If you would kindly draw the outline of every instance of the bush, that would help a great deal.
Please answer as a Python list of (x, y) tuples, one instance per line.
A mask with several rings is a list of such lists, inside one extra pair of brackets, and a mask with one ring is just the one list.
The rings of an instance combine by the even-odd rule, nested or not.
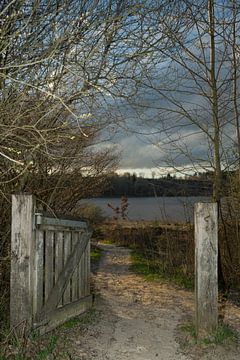
[(102, 223), (105, 219), (103, 211), (101, 208), (93, 204), (83, 204), (85, 205), (81, 205), (77, 210), (77, 215), (83, 218), (92, 225), (97, 225)]

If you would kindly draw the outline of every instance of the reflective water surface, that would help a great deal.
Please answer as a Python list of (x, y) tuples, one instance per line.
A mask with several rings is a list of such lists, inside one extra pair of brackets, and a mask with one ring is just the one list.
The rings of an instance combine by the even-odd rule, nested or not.
[[(205, 202), (210, 199), (207, 197), (142, 197), (140, 198), (128, 198), (128, 204), (129, 204), (127, 213), (129, 220), (159, 220), (173, 222), (193, 222), (193, 214), (194, 204), (197, 202)], [(109, 204), (115, 208), (120, 206), (121, 200), (120, 198), (95, 198), (89, 199), (81, 200), (80, 204), (88, 203), (97, 205), (101, 208), (106, 216), (110, 217), (114, 217), (114, 211), (107, 205)]]

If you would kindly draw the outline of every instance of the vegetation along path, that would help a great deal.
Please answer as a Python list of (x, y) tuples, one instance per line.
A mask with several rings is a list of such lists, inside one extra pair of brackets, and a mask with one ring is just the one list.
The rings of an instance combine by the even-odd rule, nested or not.
[[(202, 346), (196, 345), (193, 341), (184, 346), (187, 336), (183, 336), (182, 324), (186, 324), (193, 311), (193, 296), (191, 292), (179, 290), (168, 284), (157, 282), (149, 282), (130, 270), (131, 261), (128, 249), (111, 245), (100, 245), (103, 251), (103, 255), (100, 261), (99, 267), (93, 278), (96, 293), (95, 304), (95, 321), (87, 325), (85, 330), (79, 336), (73, 328), (68, 334), (72, 339), (75, 354), (77, 359), (118, 360), (151, 360), (155, 359), (170, 360), (205, 359), (232, 360), (239, 359), (239, 348), (237, 340), (234, 345), (220, 346), (215, 344)], [(237, 307), (229, 304), (227, 317), (229, 322), (237, 328), (240, 324), (240, 312)], [(186, 329), (191, 326), (184, 325)]]

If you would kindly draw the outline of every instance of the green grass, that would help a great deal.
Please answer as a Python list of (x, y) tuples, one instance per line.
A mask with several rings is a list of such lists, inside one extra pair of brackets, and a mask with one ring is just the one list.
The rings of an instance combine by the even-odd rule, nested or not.
[(28, 339), (24, 337), (19, 337), (17, 334), (10, 330), (9, 325), (8, 328), (6, 323), (4, 328), (1, 329), (1, 337), (3, 341), (0, 345), (0, 360), (14, 359), (15, 360), (45, 360), (49, 359), (49, 357), (55, 350), (58, 337), (53, 335), (48, 335), (47, 339), (43, 343), (41, 338), (37, 332), (32, 332)]
[[(6, 340), (8, 337), (8, 341), (4, 345), (0, 343), (0, 360), (14, 359), (15, 360), (45, 360), (54, 358), (59, 359), (57, 358), (65, 359), (66, 349), (69, 350), (69, 346), (65, 346), (64, 344), (67, 339), (61, 330), (67, 330), (71, 329), (75, 327), (80, 331), (84, 331), (85, 328), (91, 324), (93, 324), (100, 319), (101, 312), (93, 308), (84, 314), (78, 317), (69, 320), (64, 324), (59, 327), (60, 333), (57, 329), (52, 333), (48, 334), (42, 337), (37, 333), (32, 333), (27, 343), (13, 334), (6, 334)], [(67, 358), (71, 359), (67, 354)], [(8, 354), (7, 356), (4, 354)]]
[(34, 358), (36, 360), (44, 360), (48, 359), (49, 355), (51, 355), (55, 349), (58, 338), (57, 336), (50, 336), (48, 344), (45, 347), (38, 351)]
[(98, 311), (94, 308), (89, 309), (86, 313), (82, 315), (71, 319), (66, 322), (62, 325), (61, 324), (61, 328), (65, 329), (69, 329), (73, 328), (78, 325), (89, 325), (94, 323), (99, 317), (99, 311)]
[(191, 339), (195, 342), (197, 342), (197, 336), (195, 324), (194, 324), (191, 322), (183, 324), (179, 327), (182, 332), (187, 334), (190, 335)]
[(91, 249), (90, 255), (91, 261), (96, 261), (100, 259), (102, 255), (102, 250), (96, 247), (94, 247), (92, 248)]
[(66, 329), (70, 329), (74, 327), (78, 324), (79, 324), (79, 320), (80, 322), (79, 318), (74, 318), (72, 319), (71, 319), (65, 322), (62, 326), (62, 328)]
[(227, 325), (226, 324), (222, 324), (218, 326), (218, 328), (207, 337), (202, 340), (205, 344), (228, 345), (237, 341), (237, 339), (238, 335), (237, 335), (236, 331), (235, 331)]
[(146, 259), (138, 252), (132, 249), (131, 256), (132, 261), (131, 270), (134, 272), (142, 276), (146, 279), (150, 281), (154, 281), (159, 280), (157, 281), (163, 280), (163, 274), (162, 270), (150, 261)]
[(237, 342), (238, 336), (237, 332), (234, 330), (229, 326), (225, 324), (219, 324), (219, 325), (216, 330), (213, 331), (203, 337), (198, 338), (197, 335), (195, 326), (191, 321), (190, 323), (184, 324), (180, 327), (182, 331), (190, 336), (188, 343), (192, 343), (191, 342), (202, 345), (229, 345)]
[(191, 289), (193, 288), (193, 282), (191, 279), (187, 278), (185, 274), (180, 269), (176, 269), (173, 274), (169, 274), (164, 268), (163, 264), (159, 261), (151, 259), (148, 259), (142, 255), (138, 250), (132, 250), (131, 255), (132, 262), (131, 269), (134, 272), (142, 276), (149, 281), (159, 281), (163, 282), (167, 281), (176, 285), (182, 288)]
[(114, 241), (109, 239), (103, 239), (99, 241), (100, 244), (109, 245), (115, 244), (114, 243)]

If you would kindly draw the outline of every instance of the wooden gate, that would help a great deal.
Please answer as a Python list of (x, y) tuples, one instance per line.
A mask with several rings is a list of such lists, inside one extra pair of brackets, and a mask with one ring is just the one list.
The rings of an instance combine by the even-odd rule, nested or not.
[(91, 235), (85, 222), (49, 217), (37, 212), (33, 195), (12, 195), (12, 232), (11, 265), (11, 284), (10, 311), (11, 325), (20, 329), (24, 326), (27, 330), (38, 329), (40, 333), (46, 332), (65, 322), (70, 318), (82, 313), (92, 306), (92, 297), (90, 293), (90, 239)]

